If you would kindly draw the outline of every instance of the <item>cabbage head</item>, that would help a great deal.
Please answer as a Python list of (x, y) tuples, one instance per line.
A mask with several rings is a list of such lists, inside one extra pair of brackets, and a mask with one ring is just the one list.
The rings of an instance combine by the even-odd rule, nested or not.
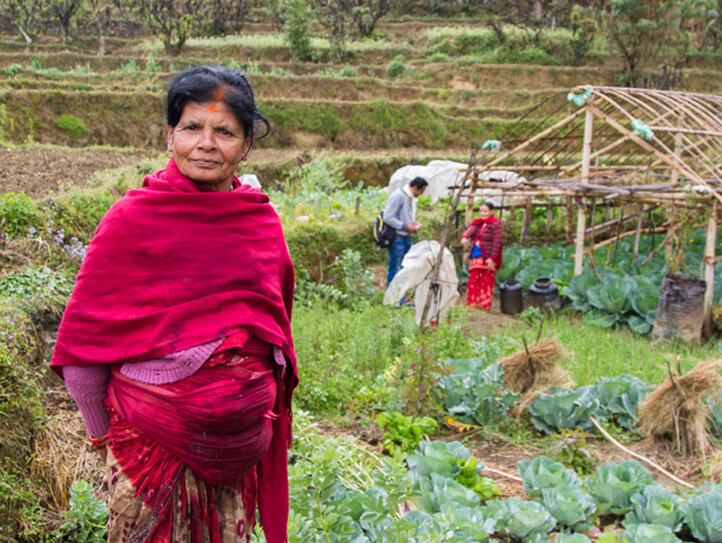
[(683, 543), (668, 526), (649, 524), (636, 524), (628, 528), (626, 532), (621, 535), (621, 543)]
[(649, 524), (664, 525), (676, 532), (681, 528), (683, 517), (681, 507), (683, 499), (658, 484), (654, 484), (645, 487), (631, 498), (632, 510), (628, 513), (623, 522), (624, 527), (629, 527), (635, 524)]
[(722, 543), (722, 484), (709, 484), (695, 490), (687, 496), (681, 507), (685, 521), (695, 538), (706, 543)]
[(532, 461), (526, 460), (519, 461), (516, 466), (521, 476), (524, 488), (527, 494), (531, 498), (537, 498), (541, 496), (543, 489), (555, 487), (562, 484), (581, 488), (583, 483), (575, 471), (567, 468), (562, 464), (544, 456), (537, 456)]

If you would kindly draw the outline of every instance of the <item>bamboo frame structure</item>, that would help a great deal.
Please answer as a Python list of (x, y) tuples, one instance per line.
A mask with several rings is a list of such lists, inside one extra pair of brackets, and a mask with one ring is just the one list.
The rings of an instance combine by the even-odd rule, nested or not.
[[(713, 290), (717, 212), (722, 202), (722, 96), (683, 92), (600, 86), (588, 86), (572, 89), (573, 94), (586, 97), (582, 106), (564, 101), (563, 96), (554, 96), (536, 109), (552, 112), (523, 133), (522, 124), (510, 126), (507, 137), (501, 138), (502, 148), (489, 154), (485, 162), (476, 166), (466, 187), (458, 187), (467, 203), (466, 223), (471, 221), (474, 206), (490, 188), (498, 195), (526, 204), (524, 233), (528, 232), (529, 200), (536, 199), (535, 205), (548, 206), (553, 199), (577, 206), (577, 220), (575, 242), (575, 274), (582, 274), (584, 254), (592, 254), (596, 246), (585, 248), (585, 235), (601, 232), (594, 224), (588, 225), (589, 207), (600, 201), (637, 210), (623, 219), (623, 209), (614, 236), (617, 240), (635, 234), (635, 260), (638, 255), (643, 213), (652, 207), (671, 206), (711, 211), (706, 230), (705, 263), (702, 271), (707, 284), (705, 300), (705, 328), (709, 329)], [(622, 233), (623, 222), (636, 220), (636, 230)], [(569, 215), (566, 226), (567, 236), (575, 232)], [(495, 172), (504, 172), (503, 181), (493, 180)], [(677, 230), (678, 225), (668, 224), (669, 231)]]

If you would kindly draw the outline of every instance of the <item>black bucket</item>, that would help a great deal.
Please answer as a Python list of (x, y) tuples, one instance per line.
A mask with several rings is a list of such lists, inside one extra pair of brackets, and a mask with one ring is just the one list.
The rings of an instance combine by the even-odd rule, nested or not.
[(501, 313), (513, 315), (523, 311), (523, 288), (521, 283), (514, 279), (508, 279), (499, 286), (500, 293), (501, 309)]
[(663, 280), (661, 287), (659, 300), (652, 332), (653, 336), (668, 339), (676, 338), (688, 341), (695, 341), (701, 338), (704, 320), (704, 297), (706, 289), (706, 282), (698, 278), (674, 275), (667, 275)]
[(561, 306), (558, 287), (550, 278), (537, 278), (529, 288), (529, 302), (531, 306), (546, 310), (559, 310)]

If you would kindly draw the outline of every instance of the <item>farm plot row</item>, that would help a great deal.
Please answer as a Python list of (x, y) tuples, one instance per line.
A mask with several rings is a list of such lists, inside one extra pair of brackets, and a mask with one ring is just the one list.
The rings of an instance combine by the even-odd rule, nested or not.
[[(409, 82), (357, 76), (349, 77), (334, 75), (287, 75), (250, 73), (256, 95), (261, 99), (283, 99), (287, 98), (360, 102), (383, 99), (400, 102), (421, 100), (428, 103), (469, 108), (487, 108), (490, 116), (520, 115), (529, 106), (540, 102), (551, 96), (564, 94), (568, 90), (563, 88), (534, 91), (519, 90), (512, 93), (505, 91), (482, 89), (459, 89), (431, 88)], [(115, 71), (100, 73), (89, 72), (84, 69), (65, 72), (50, 69), (14, 66), (0, 70), (0, 88), (19, 90), (134, 92), (157, 92), (165, 87), (172, 76), (173, 72)]]

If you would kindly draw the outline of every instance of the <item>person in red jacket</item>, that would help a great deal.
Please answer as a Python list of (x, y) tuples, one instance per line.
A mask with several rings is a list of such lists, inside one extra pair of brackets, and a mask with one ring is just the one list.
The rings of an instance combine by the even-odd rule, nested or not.
[(501, 267), (503, 246), (502, 237), (502, 226), (500, 221), (493, 213), (494, 208), (492, 202), (485, 202), (480, 207), (480, 217), (472, 222), (462, 236), (461, 243), (465, 250), (470, 248), (469, 278), (468, 279), (466, 304), (470, 306), (490, 310), (494, 292), (496, 271)]

